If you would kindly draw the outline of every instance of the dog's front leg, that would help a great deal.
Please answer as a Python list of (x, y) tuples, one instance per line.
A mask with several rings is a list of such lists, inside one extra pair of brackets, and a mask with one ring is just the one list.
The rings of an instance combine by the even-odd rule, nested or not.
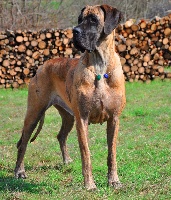
[(88, 144), (88, 120), (84, 120), (79, 117), (76, 117), (76, 125), (78, 138), (81, 155), (82, 163), (82, 171), (84, 178), (84, 183), (85, 187), (89, 190), (93, 190), (96, 189), (96, 184), (95, 186), (94, 180), (92, 174), (92, 169), (90, 156), (90, 152)]
[(114, 116), (114, 117), (108, 120), (107, 123), (107, 134), (108, 152), (108, 158), (107, 162), (108, 166), (108, 185), (117, 188), (121, 187), (121, 184), (118, 177), (117, 170), (116, 154), (116, 150), (117, 138), (119, 126), (119, 118), (116, 116)]

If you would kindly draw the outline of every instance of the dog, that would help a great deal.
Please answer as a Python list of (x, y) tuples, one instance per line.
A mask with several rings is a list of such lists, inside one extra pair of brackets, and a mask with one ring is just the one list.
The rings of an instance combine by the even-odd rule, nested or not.
[(115, 51), (114, 34), (114, 30), (120, 22), (122, 14), (119, 10), (108, 5), (98, 5), (96, 6), (87, 6), (81, 10), (81, 13), (78, 18), (78, 25), (73, 28), (73, 41), (76, 48), (82, 52), (80, 59), (76, 58), (56, 58), (45, 62), (45, 64), (38, 69), (36, 74), (30, 81), (28, 92), (28, 105), (21, 137), (17, 144), (18, 153), (15, 170), (15, 174), (16, 178), (26, 178), (23, 159), (29, 141), (34, 130), (39, 122), (38, 130), (31, 140), (31, 142), (35, 140), (42, 127), (46, 109), (53, 105), (59, 112), (62, 118), (62, 125), (57, 137), (60, 145), (64, 163), (68, 163), (72, 161), (68, 153), (66, 142), (68, 134), (71, 130), (75, 120), (82, 163), (82, 172), (84, 179), (84, 186), (89, 190), (97, 189), (92, 174), (92, 168), (88, 143), (88, 125), (91, 123), (100, 123), (107, 122), (107, 134), (108, 156), (107, 160), (108, 170), (108, 185), (117, 188), (121, 186), (117, 173), (116, 152), (116, 143), (119, 125), (119, 117), (126, 103), (125, 90), (125, 81), (119, 56)]

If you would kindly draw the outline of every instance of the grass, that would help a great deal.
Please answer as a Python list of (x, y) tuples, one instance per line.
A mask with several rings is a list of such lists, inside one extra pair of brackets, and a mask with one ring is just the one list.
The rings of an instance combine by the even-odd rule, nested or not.
[(90, 125), (89, 128), (90, 147), (92, 156), (93, 173), (98, 189), (98, 190), (91, 192), (86, 191), (83, 186), (83, 178), (81, 172), (81, 162), (76, 133), (74, 127), (68, 139), (68, 143), (70, 154), (74, 162), (68, 165), (63, 165), (59, 146), (56, 140), (56, 135), (60, 127), (61, 123), (60, 117), (53, 107), (47, 111), (44, 127), (37, 139), (34, 143), (29, 144), (25, 158), (25, 165), (28, 178), (24, 180), (16, 180), (13, 176), (13, 170), (15, 166), (16, 156), (16, 144), (19, 139), (26, 109), (27, 93), (27, 89), (11, 90), (0, 90), (0, 117), (1, 121), (0, 132), (0, 199), (7, 200), (43, 200), (47, 199), (56, 200), (93, 200), (111, 200), (115, 199), (124, 200), (146, 200), (153, 199), (158, 200), (171, 199), (171, 82), (155, 81), (149, 84), (137, 83), (126, 83), (127, 100), (127, 104), (125, 109), (121, 116), (120, 129), (119, 134), (117, 151), (118, 171), (120, 179), (123, 184), (123, 188), (119, 190), (115, 190), (107, 187), (107, 172), (106, 159), (107, 155), (106, 138), (105, 129), (106, 131), (106, 122), (102, 125)]
[(165, 66), (164, 71), (167, 72), (171, 72), (171, 66)]
[(171, 66), (168, 66), (164, 68), (164, 71), (167, 72), (171, 72)]

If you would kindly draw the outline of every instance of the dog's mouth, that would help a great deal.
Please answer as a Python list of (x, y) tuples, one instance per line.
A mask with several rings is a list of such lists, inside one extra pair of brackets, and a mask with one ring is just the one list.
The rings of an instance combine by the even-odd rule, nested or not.
[(86, 49), (82, 46), (80, 42), (78, 40), (77, 41), (75, 37), (73, 37), (73, 43), (75, 48), (83, 53), (84, 53)]
[(90, 53), (95, 50), (95, 49), (88, 47), (88, 45), (86, 46), (87, 45), (83, 45), (85, 44), (79, 40), (77, 40), (77, 39), (73, 37), (73, 43), (76, 49), (82, 52), (83, 54), (85, 51), (86, 50)]

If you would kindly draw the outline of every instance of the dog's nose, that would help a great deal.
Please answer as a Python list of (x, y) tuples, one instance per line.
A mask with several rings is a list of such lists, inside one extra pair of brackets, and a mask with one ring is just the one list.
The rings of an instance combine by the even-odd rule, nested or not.
[(76, 35), (80, 34), (81, 33), (81, 29), (78, 27), (74, 27), (73, 29), (73, 33)]

